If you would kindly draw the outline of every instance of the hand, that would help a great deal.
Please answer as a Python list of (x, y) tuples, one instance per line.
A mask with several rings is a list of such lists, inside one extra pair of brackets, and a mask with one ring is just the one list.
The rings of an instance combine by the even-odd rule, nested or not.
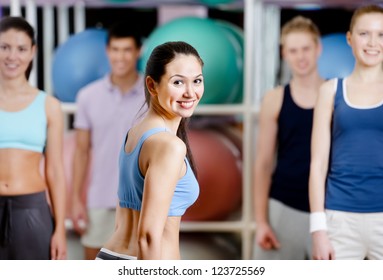
[(72, 208), (72, 213), (71, 217), (73, 225), (75, 232), (76, 232), (81, 235), (85, 232), (87, 226), (88, 220), (87, 211), (85, 205), (78, 199), (73, 199)]
[(280, 248), (280, 244), (273, 231), (269, 224), (265, 223), (261, 223), (263, 224), (257, 224), (256, 231), (256, 241), (257, 243), (262, 249), (267, 250), (278, 249)]
[(54, 260), (63, 260), (67, 259), (67, 252), (66, 239), (65, 230), (55, 230), (55, 231), (51, 239), (51, 259)]
[(313, 259), (318, 260), (334, 260), (335, 258), (335, 253), (327, 234), (327, 231), (322, 230), (320, 231), (316, 231), (312, 233), (313, 249), (312, 255)]

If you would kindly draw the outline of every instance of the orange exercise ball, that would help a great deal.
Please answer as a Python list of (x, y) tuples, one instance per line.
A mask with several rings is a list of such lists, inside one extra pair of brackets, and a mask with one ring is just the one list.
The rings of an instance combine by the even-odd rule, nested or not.
[(242, 164), (241, 153), (238, 147), (225, 135), (218, 131), (210, 129), (191, 129), (188, 134), (191, 149), (196, 166), (198, 179), (200, 187), (200, 194), (197, 200), (186, 212), (183, 217), (183, 221), (194, 221), (223, 220), (227, 218), (240, 207), (242, 196)]

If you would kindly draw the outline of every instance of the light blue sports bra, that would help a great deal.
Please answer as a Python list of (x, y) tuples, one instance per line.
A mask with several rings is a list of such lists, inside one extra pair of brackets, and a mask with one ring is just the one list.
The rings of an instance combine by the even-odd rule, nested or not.
[(39, 92), (33, 101), (24, 109), (15, 112), (11, 112), (0, 110), (0, 149), (12, 148), (28, 150), (42, 153), (45, 146), (47, 134), (47, 119), (45, 109), (45, 104), (46, 94), (42, 91)]
[[(133, 209), (139, 211), (141, 210), (144, 182), (144, 178), (139, 169), (139, 155), (143, 144), (146, 139), (152, 135), (161, 132), (170, 131), (163, 127), (149, 129), (143, 134), (133, 151), (129, 153), (125, 153), (125, 140), (122, 146), (119, 159), (119, 168), (120, 172), (119, 177), (119, 181), (118, 194), (120, 207)], [(192, 205), (197, 200), (199, 193), (199, 186), (196, 178), (186, 157), (185, 161), (187, 169), (185, 174), (177, 183), (168, 214), (168, 216), (181, 216), (185, 213), (186, 209)]]

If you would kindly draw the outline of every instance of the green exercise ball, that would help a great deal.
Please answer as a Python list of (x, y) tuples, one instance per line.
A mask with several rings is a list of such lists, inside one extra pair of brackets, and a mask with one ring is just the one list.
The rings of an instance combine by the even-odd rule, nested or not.
[(217, 5), (222, 4), (228, 4), (234, 2), (234, 0), (200, 0), (201, 3), (209, 6)]
[(237, 63), (237, 67), (240, 72), (240, 77), (235, 85), (236, 89), (232, 97), (228, 101), (235, 104), (241, 103), (243, 100), (243, 80), (244, 58), (244, 35), (243, 30), (239, 27), (229, 22), (221, 20), (215, 20), (216, 24), (218, 24), (224, 31), (235, 48), (236, 52)]
[(158, 45), (168, 41), (184, 41), (196, 48), (204, 62), (204, 70), (203, 70), (205, 85), (205, 90), (204, 95), (200, 102), (202, 104), (221, 104), (230, 103), (238, 90), (237, 85), (242, 76), (243, 69), (238, 69), (237, 57), (237, 52), (235, 47), (225, 31), (217, 24), (213, 20), (195, 17), (178, 18), (156, 28), (145, 41), (143, 45), (143, 53), (139, 64), (139, 68), (143, 73), (147, 61), (153, 49)]

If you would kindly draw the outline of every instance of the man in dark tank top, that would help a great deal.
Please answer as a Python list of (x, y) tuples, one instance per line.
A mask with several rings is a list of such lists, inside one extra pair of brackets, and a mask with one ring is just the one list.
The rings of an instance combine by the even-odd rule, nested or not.
[(311, 20), (298, 15), (283, 26), (281, 36), (281, 49), (283, 58), (291, 70), (292, 77), (288, 85), (277, 87), (266, 93), (263, 100), (259, 117), (255, 164), (254, 169), (254, 204), (256, 229), (253, 259), (305, 259), (311, 256), (310, 248), (308, 185), (310, 162), (310, 151), (313, 111), (320, 85), (324, 82), (318, 74), (317, 63), (321, 50), (320, 43), (320, 34), (315, 24)]

